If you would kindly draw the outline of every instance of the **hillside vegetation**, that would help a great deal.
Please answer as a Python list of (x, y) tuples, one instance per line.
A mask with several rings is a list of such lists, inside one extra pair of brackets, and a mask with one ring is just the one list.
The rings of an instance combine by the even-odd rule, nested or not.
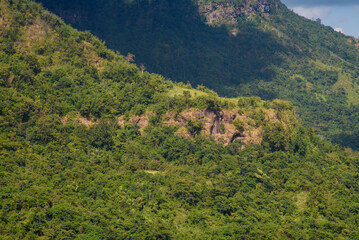
[(336, 32), (332, 28), (321, 25), (319, 21), (311, 21), (297, 15), (288, 9), (278, 0), (236, 0), (232, 1), (214, 0), (137, 0), (131, 1), (69, 0), (59, 1), (41, 0), (44, 6), (57, 13), (68, 23), (83, 30), (90, 30), (98, 36), (106, 41), (109, 46), (125, 55), (129, 52), (135, 55), (136, 62), (145, 66), (150, 71), (159, 73), (176, 81), (189, 82), (193, 85), (201, 84), (215, 90), (222, 96), (259, 96), (264, 99), (271, 100), (278, 98), (289, 100), (298, 108), (297, 112), (307, 125), (315, 127), (316, 132), (335, 142), (358, 149), (359, 135), (359, 89), (358, 80), (359, 50), (359, 40)]
[(303, 127), (292, 111), (292, 104), (284, 100), (265, 101), (257, 97), (221, 98), (214, 92), (202, 86), (194, 89), (188, 84), (170, 82), (159, 75), (149, 73), (131, 63), (129, 59), (107, 49), (102, 42), (87, 32), (80, 32), (65, 24), (56, 16), (45, 10), (38, 4), (28, 0), (0, 0), (0, 239), (313, 239), (358, 239), (359, 195), (358, 169), (359, 163), (357, 153), (336, 146), (315, 135), (312, 130)]

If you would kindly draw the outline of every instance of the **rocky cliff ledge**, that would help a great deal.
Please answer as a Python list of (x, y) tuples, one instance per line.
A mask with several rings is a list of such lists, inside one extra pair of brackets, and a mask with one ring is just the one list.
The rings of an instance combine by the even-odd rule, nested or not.
[(221, 23), (235, 23), (239, 21), (243, 17), (247, 18), (247, 19), (259, 14), (262, 16), (267, 17), (270, 15), (273, 10), (277, 8), (277, 5), (270, 0), (259, 0), (253, 1), (247, 0), (240, 3), (235, 3), (232, 1), (220, 1), (216, 2), (214, 1), (205, 3), (201, 1), (198, 3), (200, 15), (204, 16), (208, 24)]
[[(239, 139), (244, 144), (259, 144), (262, 142), (263, 126), (256, 124), (256, 120), (247, 114), (241, 114), (237, 111), (229, 110), (222, 110), (217, 112), (206, 110), (188, 109), (178, 115), (169, 111), (162, 120), (163, 125), (174, 125), (179, 127), (176, 134), (190, 139), (193, 137), (187, 128), (188, 122), (197, 119), (201, 120), (203, 123), (201, 134), (211, 136), (217, 141), (221, 142), (226, 145)], [(120, 116), (118, 123), (121, 127), (128, 123), (139, 126), (141, 133), (149, 125), (150, 119), (153, 113), (148, 112), (140, 116), (133, 116), (126, 120), (124, 116)], [(285, 126), (291, 120), (287, 119), (282, 119), (278, 118), (278, 113), (272, 109), (267, 109), (259, 111), (255, 111), (252, 113), (259, 112), (263, 115), (263, 123), (274, 123), (276, 122), (281, 123)], [(242, 123), (242, 126), (239, 130), (237, 122)]]

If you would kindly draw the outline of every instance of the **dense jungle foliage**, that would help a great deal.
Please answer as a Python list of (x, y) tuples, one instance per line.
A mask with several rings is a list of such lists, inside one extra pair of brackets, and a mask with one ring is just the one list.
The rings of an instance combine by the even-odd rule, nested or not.
[[(359, 239), (359, 157), (355, 153), (332, 144), (315, 135), (313, 131), (304, 127), (295, 119), (288, 102), (277, 100), (270, 102), (255, 97), (234, 99), (219, 98), (215, 93), (201, 86), (196, 90), (187, 85), (173, 83), (156, 74), (151, 74), (131, 63), (129, 57), (124, 57), (107, 49), (103, 43), (87, 32), (80, 32), (66, 25), (56, 16), (45, 10), (38, 4), (28, 0), (0, 0), (0, 219), (0, 239)], [(245, 144), (238, 140), (226, 145), (199, 131), (204, 127), (198, 118), (188, 122), (186, 127), (192, 136), (188, 137), (175, 134), (179, 126), (163, 124), (169, 111), (179, 115), (188, 108), (215, 112), (235, 109), (238, 114), (248, 114), (247, 122), (234, 119), (233, 124), (240, 133), (251, 123), (252, 132), (261, 131), (261, 144)], [(119, 115), (126, 119), (147, 113), (152, 112), (148, 125), (143, 128), (135, 124), (118, 125)], [(274, 112), (275, 122), (265, 115), (266, 110)]]
[(223, 96), (259, 96), (264, 99), (271, 100), (277, 98), (290, 100), (298, 109), (298, 113), (307, 125), (314, 126), (317, 133), (337, 143), (359, 149), (359, 87), (358, 83), (359, 43), (357, 39), (335, 32), (332, 28), (321, 25), (319, 21), (311, 21), (297, 15), (288, 9), (278, 0), (237, 0), (233, 1), (213, 0), (111, 0), (107, 1), (97, 0), (65, 0), (61, 1), (41, 0), (44, 6), (55, 12), (67, 22), (82, 30), (90, 30), (99, 37), (107, 42), (110, 48), (118, 50), (125, 55), (129, 52), (135, 55), (136, 62), (145, 66), (149, 71), (159, 73), (176, 81), (189, 82), (193, 85), (202, 84), (216, 91)]

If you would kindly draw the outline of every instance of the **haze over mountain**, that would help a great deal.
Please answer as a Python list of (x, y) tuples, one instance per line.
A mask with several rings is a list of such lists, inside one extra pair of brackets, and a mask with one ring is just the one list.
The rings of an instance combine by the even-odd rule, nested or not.
[(106, 41), (107, 45), (125, 55), (130, 52), (135, 55), (135, 62), (142, 64), (150, 71), (160, 73), (166, 77), (176, 81), (189, 82), (195, 86), (199, 83), (217, 91), (223, 96), (249, 96), (256, 95), (268, 100), (278, 98), (290, 100), (297, 108), (297, 112), (307, 125), (315, 127), (317, 133), (343, 145), (358, 148), (359, 138), (359, 88), (358, 84), (359, 48), (359, 40), (346, 36), (316, 22), (301, 17), (289, 10), (278, 0), (262, 0), (210, 1), (200, 0), (110, 1), (93, 0), (89, 1), (56, 1), (42, 0), (43, 5), (58, 14), (68, 23), (82, 30), (89, 30)]
[(7, 239), (271, 239), (359, 239), (359, 157), (357, 153), (330, 143), (315, 135), (312, 130), (304, 127), (292, 111), (293, 107), (290, 102), (282, 100), (265, 101), (257, 97), (221, 98), (214, 92), (202, 86), (195, 89), (188, 85), (169, 81), (160, 75), (150, 73), (131, 63), (131, 56), (123, 56), (108, 50), (102, 42), (88, 32), (80, 32), (67, 25), (55, 15), (30, 0), (0, 0), (0, 239)]

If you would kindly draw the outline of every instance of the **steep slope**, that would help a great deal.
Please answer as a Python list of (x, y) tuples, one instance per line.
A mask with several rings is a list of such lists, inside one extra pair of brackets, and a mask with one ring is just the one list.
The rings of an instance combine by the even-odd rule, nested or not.
[(127, 61), (124, 57), (106, 49), (103, 43), (87, 32), (79, 32), (63, 23), (58, 17), (42, 9), (40, 5), (27, 0), (12, 1), (0, 0), (0, 239), (263, 239), (355, 239), (359, 238), (358, 223), (359, 208), (358, 155), (326, 142), (301, 125), (292, 112), (292, 104), (283, 100), (264, 101), (256, 97), (230, 99), (220, 98), (213, 92), (201, 86), (197, 89), (167, 81), (163, 77), (143, 71)]
[(306, 123), (314, 127), (318, 133), (344, 145), (358, 148), (359, 124), (358, 120), (359, 104), (358, 68), (359, 62), (359, 43), (357, 39), (345, 36), (317, 22), (302, 18), (290, 11), (278, 0), (239, 0), (231, 1), (215, 0), (207, 1), (203, 0), (105, 1), (94, 0), (58, 1), (41, 0), (44, 5), (64, 18), (66, 22), (84, 30), (90, 30), (107, 42), (110, 47), (124, 54), (131, 52), (136, 56), (136, 62), (145, 65), (148, 70), (159, 73), (176, 81), (190, 82), (194, 85), (202, 84), (226, 96), (246, 96), (257, 95), (265, 99), (283, 98), (292, 101), (298, 108), (298, 112)]

